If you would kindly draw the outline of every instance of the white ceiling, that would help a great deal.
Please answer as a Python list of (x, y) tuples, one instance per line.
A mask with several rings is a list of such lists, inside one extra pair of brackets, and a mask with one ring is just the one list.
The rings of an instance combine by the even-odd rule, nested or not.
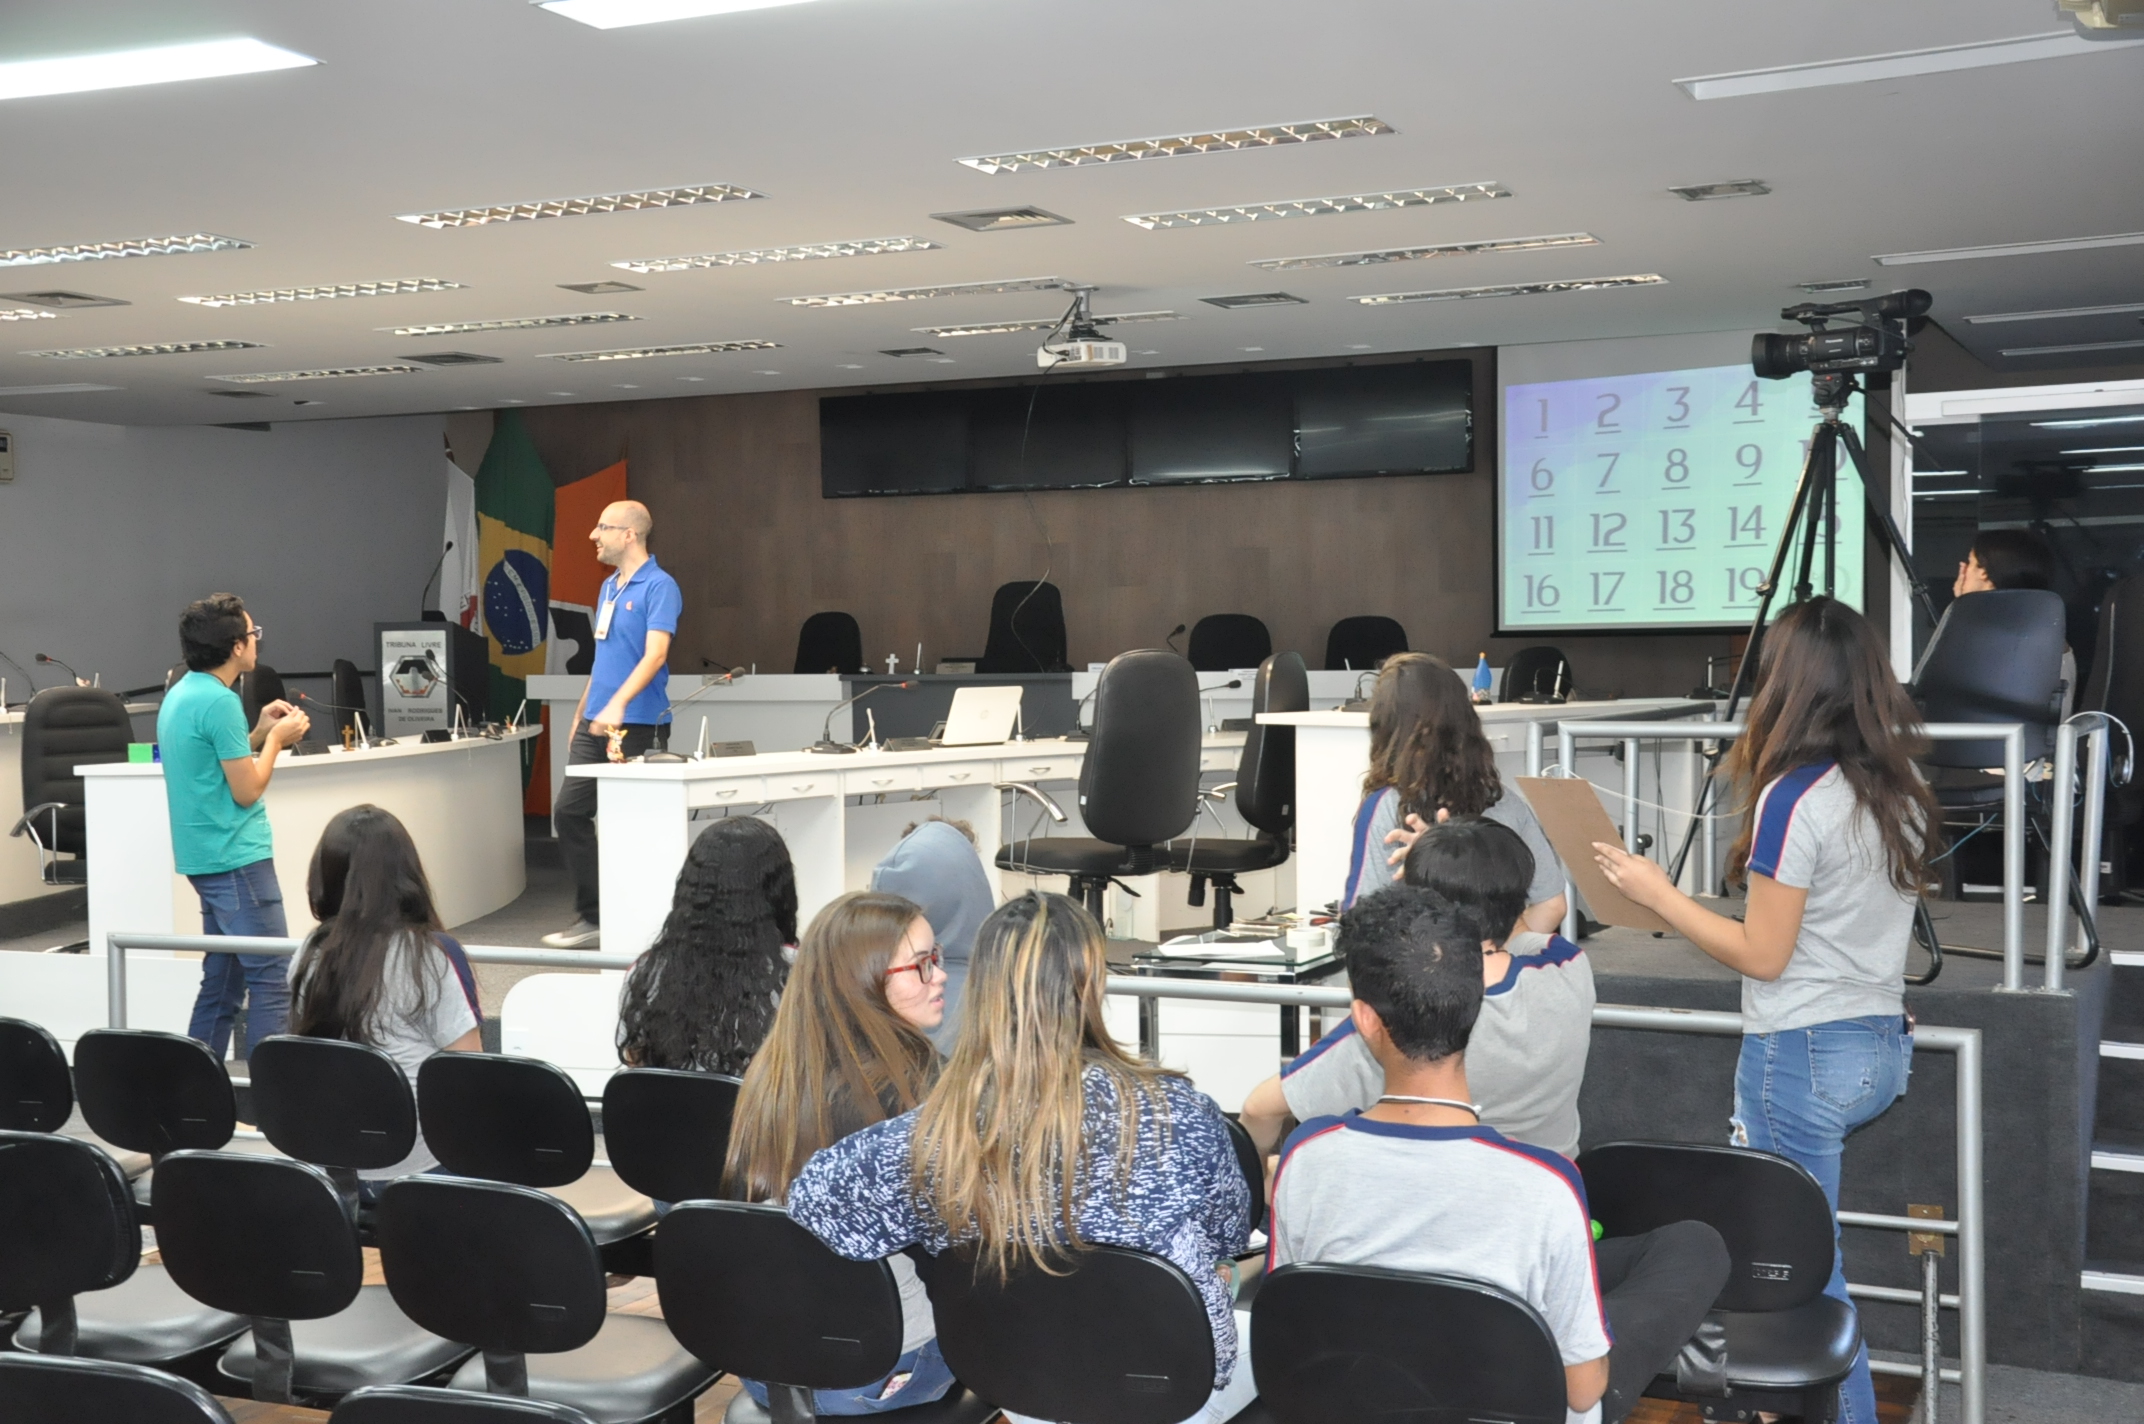
[[(1167, 366), (1675, 332), (1771, 328), (1801, 281), (1860, 277), (1933, 290), (1936, 318), (1991, 365), (2038, 371), (2123, 357), (2005, 360), (1998, 347), (2144, 337), (2136, 315), (1974, 327), (1965, 314), (2144, 301), (2144, 246), (1882, 269), (1873, 254), (2144, 230), (2144, 47), (1876, 83), (1698, 103), (1673, 78), (2062, 30), (2052, 0), (1902, 0), (1723, 6), (1715, 0), (1321, 0), (839, 0), (604, 32), (511, 0), (10, 0), (0, 11), (0, 60), (247, 34), (321, 59), (314, 69), (0, 103), (0, 249), (203, 231), (251, 240), (248, 250), (0, 269), (0, 292), (70, 287), (132, 304), (0, 325), (0, 388), (87, 381), (121, 390), (0, 397), (0, 409), (126, 423), (274, 420), (1032, 374), (1033, 334), (926, 341), (912, 327), (1058, 314), (1058, 293), (960, 297), (825, 310), (788, 307), (783, 296), (1046, 275), (1099, 284), (1099, 311), (1175, 309), (1187, 320), (1121, 328), (1142, 364)], [(1358, 114), (1385, 119), (1396, 135), (990, 177), (954, 162), (965, 155)], [(1498, 201), (1200, 229), (1141, 231), (1122, 214), (1485, 180), (1513, 190)], [(743, 184), (770, 196), (757, 201), (435, 231), (394, 220), (397, 213), (711, 182)], [(1279, 273), (1246, 266), (1254, 258), (1565, 232), (1593, 232), (1600, 247)], [(610, 267), (615, 260), (898, 235), (940, 241), (939, 251), (640, 276)], [(1345, 300), (1357, 294), (1648, 272), (1669, 278), (1660, 288), (1375, 308)], [(254, 387), (265, 399), (214, 397), (216, 374), (376, 364), (446, 348), (504, 357), (501, 365)], [(180, 304), (179, 295), (421, 277), (458, 280), (466, 291), (222, 309)], [(398, 338), (377, 327), (604, 310), (645, 319), (583, 330)], [(771, 352), (572, 365), (539, 352), (743, 339), (780, 342)], [(930, 219), (931, 212), (1034, 203), (1075, 220), (1067, 227), (977, 235)], [(258, 351), (62, 361), (26, 350), (213, 339), (258, 340)], [(1687, 204), (1668, 185), (1754, 177), (1772, 185), (1770, 197)], [(1198, 299), (1278, 287), (1309, 304), (1229, 313)], [(626, 279), (644, 291), (592, 299), (558, 286)], [(876, 353), (937, 344), (952, 365)]]

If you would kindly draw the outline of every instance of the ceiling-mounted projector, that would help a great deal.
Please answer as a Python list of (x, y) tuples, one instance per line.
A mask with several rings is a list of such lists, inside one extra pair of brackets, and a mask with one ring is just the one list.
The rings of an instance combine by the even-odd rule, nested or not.
[(1092, 286), (1072, 286), (1073, 303), (1037, 351), (1037, 365), (1046, 370), (1061, 367), (1110, 367), (1126, 364), (1129, 354), (1125, 343), (1105, 339), (1090, 309)]

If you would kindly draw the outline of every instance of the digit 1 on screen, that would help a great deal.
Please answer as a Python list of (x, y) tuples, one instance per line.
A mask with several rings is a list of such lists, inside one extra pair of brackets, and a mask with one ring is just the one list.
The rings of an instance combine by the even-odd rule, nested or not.
[(1561, 594), (1550, 575), (1523, 575), (1526, 606), (1530, 608), (1554, 608), (1559, 604)]

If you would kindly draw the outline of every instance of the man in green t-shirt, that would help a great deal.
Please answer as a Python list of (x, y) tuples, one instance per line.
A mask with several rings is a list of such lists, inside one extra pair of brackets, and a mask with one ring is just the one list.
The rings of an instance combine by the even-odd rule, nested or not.
[[(288, 935), (283, 900), (275, 874), (270, 827), (262, 800), (279, 753), (298, 741), (310, 726), (306, 714), (279, 700), (266, 705), (249, 733), (234, 682), (255, 667), (262, 632), (235, 594), (219, 593), (190, 604), (181, 616), (180, 635), (188, 673), (167, 691), (158, 716), (158, 739), (166, 789), (175, 869), (189, 878), (199, 896), (204, 934), (281, 938)], [(246, 1057), (262, 1038), (283, 1032), (289, 1003), (284, 957), (211, 952), (204, 956), (203, 979), (188, 1031), (220, 1058), (226, 1053), (238, 1006), (248, 1001)]]

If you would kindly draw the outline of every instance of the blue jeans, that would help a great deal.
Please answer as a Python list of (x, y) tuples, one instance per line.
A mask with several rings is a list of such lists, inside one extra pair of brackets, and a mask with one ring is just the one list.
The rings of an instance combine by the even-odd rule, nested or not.
[[(941, 1354), (935, 1337), (914, 1350), (903, 1355), (886, 1378), (856, 1389), (814, 1391), (815, 1409), (819, 1415), (853, 1415), (882, 1413), (936, 1401), (944, 1396), (955, 1381)], [(765, 1385), (757, 1380), (741, 1379), (741, 1388), (764, 1407), (769, 1399)], [(882, 1397), (886, 1384), (895, 1376), (907, 1373), (911, 1378), (889, 1397)]]
[[(289, 1001), (287, 957), (213, 952), (204, 955), (201, 985), (187, 1034), (206, 1045), (219, 1060), (228, 1052), (235, 1014), (242, 1001), (247, 1004), (246, 1059), (261, 1039), (285, 1031)], [(283, 899), (270, 858), (229, 871), (188, 877), (199, 896), (204, 934), (280, 938), (288, 934)]]
[[(1834, 1214), (1838, 1210), (1841, 1156), (1847, 1135), (1880, 1115), (1907, 1090), (1914, 1042), (1903, 1018), (1882, 1016), (1842, 1020), (1776, 1033), (1744, 1036), (1735, 1079), (1733, 1143), (1782, 1155), (1805, 1167), (1817, 1179)], [(1841, 1388), (1839, 1424), (1875, 1424), (1877, 1417), (1865, 1342)], [(1835, 1249), (1833, 1270), (1824, 1294), (1849, 1304), (1841, 1255)]]

